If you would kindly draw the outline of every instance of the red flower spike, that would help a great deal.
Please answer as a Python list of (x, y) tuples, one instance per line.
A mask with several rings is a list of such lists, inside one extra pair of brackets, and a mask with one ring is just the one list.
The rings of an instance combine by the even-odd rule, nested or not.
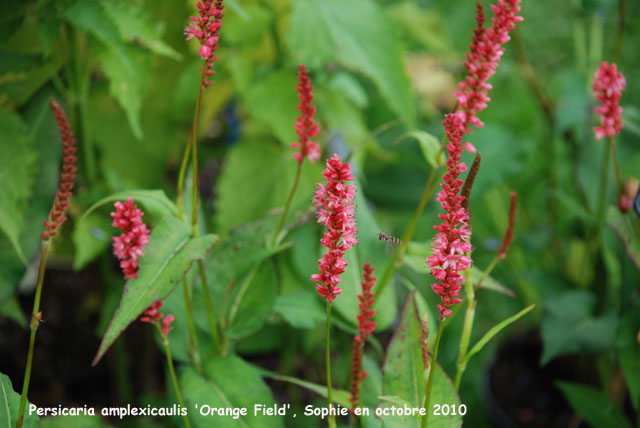
[[(488, 29), (484, 29), (485, 16), (482, 4), (478, 1), (476, 15), (477, 27), (474, 31), (470, 51), (464, 64), (467, 71), (467, 78), (458, 84), (458, 88), (455, 92), (460, 109), (463, 128), (463, 135), (472, 132), (470, 125), (483, 128), (484, 124), (476, 115), (486, 108), (490, 99), (487, 94), (491, 87), (488, 81), (491, 76), (495, 74), (504, 51), (503, 45), (510, 39), (508, 32), (515, 28), (517, 22), (521, 22), (523, 18), (517, 15), (520, 10), (519, 4), (522, 0), (499, 0), (497, 4), (490, 6), (495, 16), (491, 20), (491, 25)], [(476, 149), (469, 143), (465, 143), (465, 147), (472, 155)]]
[(311, 104), (313, 99), (311, 80), (308, 76), (309, 73), (304, 64), (298, 65), (298, 77), (299, 81), (297, 85), (298, 96), (301, 104), (297, 107), (301, 114), (297, 119), (294, 127), (295, 131), (298, 136), (298, 141), (291, 144), (291, 148), (300, 148), (300, 153), (294, 153), (293, 157), (301, 164), (306, 156), (310, 162), (314, 163), (316, 159), (320, 159), (320, 152), (319, 145), (310, 140), (319, 133), (319, 126), (314, 121), (313, 117), (316, 110)]
[(174, 321), (175, 318), (173, 314), (170, 314), (166, 316), (162, 322), (162, 333), (165, 338), (165, 340), (168, 336), (170, 324)]
[(618, 72), (615, 62), (610, 65), (606, 62), (603, 62), (598, 69), (594, 77), (593, 87), (594, 95), (598, 100), (602, 102), (601, 106), (596, 107), (595, 112), (600, 115), (600, 122), (601, 126), (594, 127), (594, 132), (597, 139), (603, 139), (605, 136), (614, 137), (622, 130), (623, 123), (622, 114), (622, 109), (618, 104), (626, 85), (626, 81), (622, 73)]
[(160, 327), (161, 324), (161, 332), (164, 339), (167, 340), (169, 332), (169, 328), (171, 324), (175, 319), (174, 315), (170, 314), (165, 317), (159, 310), (163, 305), (163, 301), (156, 301), (145, 310), (142, 317), (139, 317), (141, 321), (150, 323)]
[(114, 219), (112, 225), (122, 230), (123, 234), (112, 238), (113, 248), (114, 255), (120, 260), (120, 266), (124, 272), (125, 279), (136, 279), (139, 266), (138, 261), (144, 254), (143, 248), (148, 244), (150, 231), (140, 218), (145, 214), (133, 204), (133, 198), (129, 198), (125, 203), (117, 202), (114, 205), (117, 211), (110, 213)]
[(75, 165), (77, 160), (76, 153), (75, 139), (67, 118), (61, 107), (56, 101), (52, 99), (50, 105), (58, 126), (62, 142), (63, 164), (57, 193), (47, 221), (44, 221), (45, 230), (41, 233), (42, 240), (48, 240), (57, 233), (60, 226), (67, 218), (65, 214), (70, 204), (70, 200), (74, 186), (75, 175), (77, 168)]
[(438, 282), (431, 286), (434, 292), (441, 297), (441, 303), (438, 307), (441, 321), (452, 314), (450, 307), (462, 301), (458, 297), (463, 279), (461, 273), (471, 265), (471, 258), (465, 255), (471, 251), (470, 237), (471, 231), (468, 225), (469, 216), (466, 210), (462, 207), (463, 196), (459, 195), (463, 182), (458, 176), (468, 168), (461, 160), (462, 150), (462, 138), (464, 134), (464, 116), (460, 111), (447, 115), (444, 122), (446, 135), (448, 140), (447, 146), (448, 158), (446, 163), (447, 171), (443, 177), (442, 190), (436, 197), (436, 201), (440, 202), (446, 213), (438, 215), (444, 222), (433, 227), (439, 232), (433, 240), (432, 255), (427, 258), (427, 264), (431, 268), (430, 272)]
[(206, 89), (212, 82), (207, 79), (216, 73), (211, 69), (218, 58), (215, 53), (218, 48), (219, 34), (222, 23), (224, 5), (222, 0), (204, 0), (197, 3), (199, 16), (190, 16), (191, 21), (184, 31), (187, 40), (195, 38), (202, 44), (198, 52), (205, 62), (205, 72), (203, 76), (202, 84)]
[(372, 309), (374, 302), (374, 294), (370, 291), (375, 285), (376, 278), (371, 275), (374, 269), (367, 260), (363, 268), (364, 271), (363, 276), (364, 280), (361, 283), (363, 295), (358, 295), (359, 302), (360, 314), (357, 315), (359, 335), (354, 337), (351, 370), (352, 374), (351, 381), (351, 394), (350, 401), (352, 405), (351, 411), (358, 407), (360, 386), (361, 381), (365, 379), (367, 372), (362, 370), (362, 358), (364, 343), (376, 327), (377, 323), (372, 321), (376, 311)]
[(316, 282), (316, 290), (330, 303), (343, 291), (338, 287), (340, 276), (344, 271), (347, 264), (343, 257), (346, 250), (357, 244), (354, 209), (355, 185), (345, 185), (345, 182), (353, 180), (350, 163), (342, 163), (337, 154), (326, 161), (327, 167), (322, 173), (327, 183), (326, 187), (319, 183), (314, 198), (314, 208), (322, 207), (316, 212), (319, 222), (327, 228), (320, 243), (328, 249), (319, 263), (320, 274), (311, 275), (310, 280)]

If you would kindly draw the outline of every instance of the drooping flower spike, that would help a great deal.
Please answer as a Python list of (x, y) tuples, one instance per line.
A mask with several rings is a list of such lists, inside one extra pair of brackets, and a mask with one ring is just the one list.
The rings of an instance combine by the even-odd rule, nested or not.
[(164, 339), (167, 340), (171, 323), (175, 320), (174, 315), (170, 314), (165, 317), (159, 310), (163, 305), (163, 301), (156, 301), (145, 310), (142, 317), (139, 317), (141, 321), (150, 323), (160, 327), (161, 332)]
[(314, 208), (320, 208), (316, 213), (319, 222), (327, 228), (320, 243), (328, 249), (323, 258), (319, 260), (319, 267), (320, 273), (312, 275), (310, 279), (315, 282), (317, 291), (330, 303), (343, 291), (338, 287), (340, 277), (348, 263), (343, 258), (345, 252), (357, 243), (354, 209), (355, 184), (346, 185), (345, 183), (355, 179), (351, 174), (351, 164), (342, 162), (336, 153), (326, 163), (328, 167), (322, 172), (328, 186), (318, 183), (314, 198)]
[(48, 240), (57, 233), (60, 226), (67, 218), (65, 214), (70, 204), (70, 200), (74, 186), (75, 175), (77, 168), (75, 165), (77, 160), (76, 153), (75, 139), (67, 118), (61, 107), (56, 101), (52, 99), (50, 105), (59, 128), (63, 149), (63, 164), (58, 189), (48, 220), (44, 222), (45, 229), (41, 234), (42, 239)]
[(372, 276), (374, 269), (367, 260), (363, 268), (364, 272), (363, 275), (364, 281), (361, 282), (362, 290), (362, 294), (358, 295), (360, 312), (357, 316), (359, 335), (354, 337), (351, 370), (352, 374), (351, 379), (351, 394), (350, 401), (352, 404), (352, 411), (359, 405), (360, 385), (367, 375), (366, 371), (362, 370), (362, 359), (364, 344), (366, 340), (373, 332), (377, 324), (372, 319), (376, 311), (372, 309), (375, 301), (374, 293), (370, 290), (375, 286), (375, 282), (377, 278)]
[(300, 116), (298, 117), (294, 126), (295, 131), (298, 136), (298, 141), (292, 143), (291, 147), (301, 149), (292, 155), (301, 164), (306, 156), (311, 163), (320, 158), (320, 153), (319, 144), (310, 140), (319, 133), (319, 126), (313, 119), (316, 109), (312, 104), (313, 98), (311, 81), (308, 75), (309, 73), (304, 64), (299, 65), (297, 90), (300, 101), (300, 105), (297, 107), (300, 112)]
[(464, 134), (464, 118), (459, 111), (447, 115), (444, 122), (446, 135), (448, 141), (447, 146), (448, 157), (447, 162), (447, 171), (443, 178), (442, 189), (438, 194), (436, 199), (445, 211), (445, 214), (440, 214), (441, 224), (433, 227), (439, 232), (433, 240), (432, 255), (426, 259), (431, 273), (438, 282), (431, 285), (432, 290), (441, 297), (441, 303), (438, 307), (441, 320), (451, 315), (451, 306), (462, 301), (458, 297), (464, 277), (460, 274), (470, 266), (472, 260), (465, 254), (471, 251), (470, 237), (471, 231), (468, 225), (468, 213), (462, 206), (463, 196), (459, 195), (463, 182), (458, 176), (468, 168), (461, 160), (462, 150), (462, 138)]
[(120, 260), (120, 266), (124, 272), (125, 279), (136, 279), (139, 268), (138, 259), (144, 255), (143, 248), (148, 244), (150, 232), (146, 225), (142, 220), (143, 212), (137, 206), (133, 204), (133, 198), (129, 198), (125, 203), (117, 202), (114, 204), (116, 211), (111, 213), (113, 220), (112, 225), (124, 231), (120, 236), (114, 237), (112, 239), (114, 255)]
[(218, 57), (214, 54), (218, 48), (219, 34), (222, 23), (224, 5), (222, 0), (204, 0), (197, 3), (199, 15), (189, 17), (192, 21), (185, 29), (186, 41), (195, 38), (200, 42), (201, 46), (199, 50), (199, 54), (205, 62), (205, 70), (202, 83), (206, 89), (212, 82), (207, 79), (216, 73), (212, 69), (215, 62)]
[(594, 95), (602, 104), (594, 110), (600, 117), (600, 126), (594, 127), (594, 132), (597, 139), (601, 139), (607, 136), (614, 137), (622, 130), (623, 123), (622, 114), (622, 109), (618, 104), (626, 85), (626, 81), (622, 73), (618, 72), (616, 64), (612, 63), (602, 62), (597, 71), (594, 77), (593, 87)]
[[(460, 110), (464, 134), (472, 132), (470, 125), (483, 128), (484, 124), (476, 114), (485, 109), (490, 99), (487, 94), (492, 87), (488, 82), (489, 78), (495, 74), (504, 51), (503, 44), (510, 40), (509, 33), (523, 18), (517, 15), (520, 11), (520, 0), (499, 0), (497, 4), (491, 6), (494, 16), (491, 20), (491, 27), (484, 29), (485, 16), (482, 4), (478, 1), (476, 13), (477, 28), (475, 29), (467, 59), (464, 63), (467, 73), (466, 79), (458, 84), (458, 88), (455, 92)], [(464, 145), (470, 153), (475, 153), (475, 148), (467, 141)]]

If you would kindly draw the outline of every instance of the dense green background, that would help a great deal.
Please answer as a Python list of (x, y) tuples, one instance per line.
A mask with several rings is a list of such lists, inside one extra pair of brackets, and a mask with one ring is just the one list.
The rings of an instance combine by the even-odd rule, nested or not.
[[(347, 390), (351, 334), (355, 327), (357, 267), (369, 258), (380, 275), (391, 253), (375, 236), (380, 231), (400, 236), (412, 216), (431, 168), (415, 138), (401, 138), (406, 131), (426, 131), (440, 139), (443, 115), (455, 106), (454, 85), (465, 76), (462, 65), (474, 27), (474, 1), (279, 0), (236, 0), (227, 2), (213, 85), (206, 90), (200, 126), (202, 228), (228, 239), (218, 254), (230, 254), (236, 241), (246, 243), (238, 259), (218, 261), (214, 250), (206, 267), (214, 283), (215, 307), (228, 324), (226, 334), (237, 353), (261, 367), (322, 384), (324, 306), (307, 277), (317, 270), (319, 226), (310, 221), (292, 232), (276, 256), (253, 249), (264, 244), (256, 237), (268, 232), (292, 184), (296, 166), (291, 156), (297, 100), (295, 91), (297, 63), (307, 63), (314, 83), (323, 159), (337, 151), (343, 158), (351, 152), (358, 188), (359, 245), (350, 257), (344, 294), (336, 302), (338, 317), (334, 338), (336, 385)], [(515, 240), (508, 258), (497, 266), (493, 277), (517, 293), (516, 298), (481, 290), (472, 344), (494, 324), (534, 302), (536, 310), (482, 350), (464, 374), (460, 400), (468, 406), (467, 427), (491, 426), (485, 408), (486, 369), (501, 339), (540, 327), (545, 344), (542, 364), (562, 354), (579, 354), (598, 367), (595, 384), (605, 390), (628, 343), (640, 321), (621, 317), (638, 309), (638, 270), (611, 228), (597, 222), (604, 142), (593, 139), (594, 101), (590, 90), (592, 75), (601, 61), (617, 61), (628, 82), (622, 101), (626, 127), (615, 140), (623, 178), (639, 178), (640, 98), (640, 8), (631, 1), (626, 6), (621, 57), (615, 58), (619, 3), (612, 0), (570, 1), (524, 0), (518, 38), (509, 42), (498, 72), (492, 79), (491, 104), (480, 116), (487, 125), (468, 136), (484, 158), (470, 199), (475, 266), (483, 270), (491, 261), (506, 229), (510, 189), (517, 191), (519, 200)], [(76, 195), (51, 260), (59, 270), (96, 271), (101, 293), (85, 306), (101, 314), (98, 325), (83, 326), (101, 336), (120, 296), (123, 281), (112, 265), (108, 241), (114, 233), (106, 206), (79, 220), (86, 208), (109, 194), (136, 189), (161, 189), (174, 200), (176, 176), (195, 107), (200, 63), (196, 41), (185, 42), (182, 30), (196, 7), (187, 1), (40, 1), (3, 1), (0, 7), (0, 308), (3, 328), (14, 328), (11, 319), (23, 325), (28, 305), (41, 227), (55, 193), (60, 156), (57, 129), (46, 104), (52, 95), (64, 103), (78, 139), (80, 160)], [(380, 379), (379, 363), (404, 298), (415, 287), (432, 312), (437, 304), (424, 263), (440, 207), (431, 201), (420, 220), (409, 257), (378, 308), (378, 340), (367, 352), (373, 398)], [(307, 209), (324, 163), (305, 164), (289, 225)], [(262, 287), (238, 298), (236, 289), (225, 294), (226, 278), (245, 275), (245, 259), (265, 260), (253, 281)], [(458, 312), (446, 331), (440, 361), (450, 376), (454, 373), (463, 312)], [(278, 399), (300, 406), (318, 398), (277, 382), (271, 385)], [(184, 318), (177, 318), (172, 336), (175, 358), (187, 361)], [(181, 313), (181, 295), (168, 298), (166, 310)], [(614, 177), (610, 169), (607, 202), (616, 204)], [(211, 361), (211, 367), (241, 367), (244, 361)], [(196, 304), (202, 334), (208, 330), (203, 308)], [(637, 412), (638, 386), (628, 379)], [(23, 353), (4, 344), (0, 352)], [(148, 390), (161, 403), (165, 396)], [(147, 213), (152, 226), (160, 220)], [(23, 378), (12, 378), (16, 390)], [(607, 221), (616, 222), (614, 209)]]

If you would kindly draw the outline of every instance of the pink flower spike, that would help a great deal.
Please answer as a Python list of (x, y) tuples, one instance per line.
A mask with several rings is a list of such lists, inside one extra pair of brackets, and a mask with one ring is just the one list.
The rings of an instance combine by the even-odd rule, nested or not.
[(138, 259), (144, 255), (143, 248), (148, 244), (150, 232), (142, 220), (144, 213), (133, 204), (133, 198), (129, 198), (125, 203), (117, 202), (114, 205), (117, 211), (110, 213), (114, 220), (112, 226), (122, 229), (123, 233), (119, 236), (112, 238), (113, 250), (114, 254), (120, 261), (120, 266), (124, 273), (125, 279), (136, 279), (139, 266)]
[(598, 100), (602, 102), (601, 106), (596, 107), (595, 112), (600, 115), (600, 120), (601, 126), (594, 127), (594, 132), (597, 139), (601, 139), (607, 136), (614, 138), (623, 128), (622, 109), (618, 104), (626, 85), (626, 81), (622, 73), (618, 72), (616, 64), (612, 63), (603, 62), (598, 69), (594, 77), (593, 87), (594, 95)]
[(294, 126), (295, 131), (298, 136), (298, 141), (291, 144), (291, 148), (300, 148), (300, 153), (294, 153), (293, 158), (301, 164), (306, 156), (313, 164), (320, 156), (319, 144), (310, 140), (319, 133), (319, 126), (314, 120), (315, 108), (311, 105), (313, 98), (311, 80), (308, 76), (309, 73), (304, 64), (299, 65), (298, 77), (299, 81), (297, 85), (298, 96), (301, 104), (297, 107), (300, 112), (300, 116), (298, 117)]
[(166, 316), (162, 322), (162, 333), (165, 338), (165, 340), (168, 336), (170, 324), (174, 321), (175, 318), (173, 314), (170, 314)]
[(219, 32), (222, 25), (223, 11), (224, 5), (222, 0), (204, 0), (197, 4), (199, 16), (190, 16), (191, 21), (187, 26), (184, 31), (187, 40), (194, 38), (200, 42), (201, 46), (199, 50), (200, 55), (204, 61), (205, 72), (201, 83), (204, 88), (208, 87), (212, 82), (208, 80), (212, 68), (217, 58), (215, 53), (218, 48)]
[(458, 84), (458, 88), (455, 92), (462, 116), (464, 135), (471, 132), (470, 126), (483, 127), (483, 123), (476, 114), (485, 109), (490, 99), (487, 94), (491, 87), (487, 82), (489, 78), (495, 74), (504, 51), (502, 45), (509, 40), (508, 32), (515, 28), (515, 22), (522, 22), (522, 17), (516, 15), (520, 12), (520, 0), (498, 0), (497, 5), (492, 5), (491, 9), (495, 16), (491, 21), (491, 27), (484, 29), (485, 15), (481, 2), (477, 3), (476, 17), (477, 25), (473, 35), (469, 53), (463, 64), (467, 70), (467, 78)]
[(462, 149), (462, 138), (464, 134), (464, 124), (460, 115), (454, 113), (447, 115), (444, 122), (446, 135), (448, 140), (447, 147), (448, 157), (447, 164), (447, 171), (443, 178), (442, 189), (436, 199), (443, 207), (445, 214), (439, 214), (444, 223), (433, 227), (439, 232), (434, 239), (431, 256), (427, 258), (427, 263), (432, 274), (438, 282), (432, 284), (432, 290), (441, 297), (441, 303), (438, 307), (441, 321), (452, 314), (450, 307), (462, 301), (457, 297), (461, 288), (460, 284), (464, 279), (460, 273), (466, 270), (471, 264), (471, 259), (464, 254), (471, 252), (471, 246), (469, 242), (471, 234), (468, 224), (469, 217), (466, 211), (462, 206), (463, 197), (459, 195), (463, 182), (459, 178), (460, 172), (466, 170), (466, 165), (461, 161)]
[(314, 198), (314, 208), (320, 208), (316, 213), (319, 222), (327, 228), (320, 243), (327, 248), (327, 252), (318, 263), (320, 273), (312, 275), (310, 279), (315, 282), (317, 291), (330, 303), (343, 291), (338, 287), (340, 276), (345, 270), (347, 263), (343, 258), (345, 251), (357, 243), (355, 217), (353, 208), (355, 193), (353, 185), (345, 186), (344, 182), (355, 179), (351, 174), (351, 164), (342, 162), (335, 153), (326, 163), (327, 167), (323, 173), (327, 183), (326, 187), (318, 183)]

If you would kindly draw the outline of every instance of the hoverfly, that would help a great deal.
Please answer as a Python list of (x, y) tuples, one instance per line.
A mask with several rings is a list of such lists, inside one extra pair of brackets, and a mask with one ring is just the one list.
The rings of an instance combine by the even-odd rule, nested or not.
[(402, 245), (403, 242), (399, 239), (389, 234), (380, 232), (377, 236), (379, 240), (384, 242), (393, 247), (400, 245)]

